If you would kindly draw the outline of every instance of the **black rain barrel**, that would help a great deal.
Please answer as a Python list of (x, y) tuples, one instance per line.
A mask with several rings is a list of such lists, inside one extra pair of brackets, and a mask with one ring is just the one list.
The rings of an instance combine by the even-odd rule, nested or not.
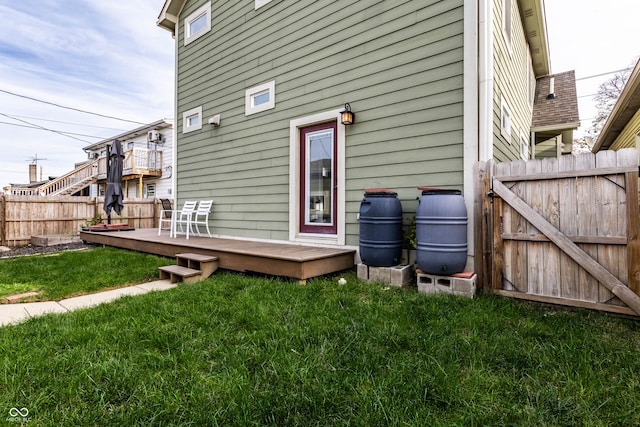
[(384, 189), (365, 190), (365, 196), (360, 205), (359, 216), (360, 229), (359, 244), (360, 258), (365, 265), (379, 267), (388, 267), (397, 265), (401, 262), (402, 250), (402, 205), (395, 192)]
[(439, 188), (419, 187), (422, 191), (416, 215), (416, 237), (417, 243), (416, 260), (419, 268), (423, 271), (431, 274), (448, 275), (463, 272), (466, 264), (467, 256), (467, 213), (465, 203), (460, 191)]

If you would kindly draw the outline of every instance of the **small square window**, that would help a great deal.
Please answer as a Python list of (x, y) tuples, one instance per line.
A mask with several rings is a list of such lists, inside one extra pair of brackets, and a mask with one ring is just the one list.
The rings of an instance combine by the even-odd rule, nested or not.
[(245, 91), (245, 114), (246, 116), (270, 109), (275, 108), (275, 80), (249, 89)]
[(504, 99), (501, 99), (501, 135), (507, 139), (510, 145), (511, 143), (511, 112)]
[(202, 129), (202, 108), (201, 106), (187, 111), (183, 113), (183, 133), (186, 133)]
[(254, 7), (255, 11), (256, 10), (272, 1), (273, 0), (255, 0)]
[(184, 19), (184, 45), (188, 44), (210, 31), (211, 27), (211, 5), (209, 1), (206, 4)]

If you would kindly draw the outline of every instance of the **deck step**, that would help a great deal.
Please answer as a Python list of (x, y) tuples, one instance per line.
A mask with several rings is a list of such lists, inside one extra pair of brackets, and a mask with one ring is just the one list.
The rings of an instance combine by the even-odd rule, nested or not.
[(199, 270), (178, 265), (159, 266), (160, 274), (160, 279), (169, 279), (171, 283), (177, 283), (181, 281), (185, 283), (194, 283), (202, 279), (202, 272)]
[(193, 253), (179, 253), (175, 255), (178, 266), (186, 267), (193, 269), (200, 270), (202, 275), (201, 280), (203, 280), (211, 276), (218, 268), (218, 257)]

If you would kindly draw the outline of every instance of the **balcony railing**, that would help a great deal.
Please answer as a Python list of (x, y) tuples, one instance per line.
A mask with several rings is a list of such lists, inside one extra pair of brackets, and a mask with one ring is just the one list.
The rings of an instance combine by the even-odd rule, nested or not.
[[(123, 178), (132, 175), (157, 176), (162, 176), (162, 151), (153, 150), (138, 148), (133, 148), (135, 149), (124, 151), (125, 156), (123, 164)], [(98, 158), (98, 164), (97, 179), (107, 179), (107, 157)]]
[[(107, 178), (107, 157), (102, 157), (77, 168), (71, 172), (35, 188), (15, 187), (10, 187), (10, 194), (16, 195), (33, 196), (47, 196), (72, 194), (89, 184), (98, 180), (103, 180)], [(162, 151), (152, 150), (139, 148), (135, 148), (124, 152), (125, 156), (123, 164), (123, 178), (133, 175), (140, 176), (149, 176), (160, 177), (162, 174)]]

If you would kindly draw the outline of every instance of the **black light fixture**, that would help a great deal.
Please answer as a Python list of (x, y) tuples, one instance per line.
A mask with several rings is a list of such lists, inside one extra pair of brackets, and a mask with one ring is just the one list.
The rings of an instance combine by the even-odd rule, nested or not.
[(340, 112), (341, 116), (341, 123), (344, 125), (350, 125), (354, 123), (355, 119), (355, 113), (352, 112), (349, 103), (345, 103), (344, 110)]

